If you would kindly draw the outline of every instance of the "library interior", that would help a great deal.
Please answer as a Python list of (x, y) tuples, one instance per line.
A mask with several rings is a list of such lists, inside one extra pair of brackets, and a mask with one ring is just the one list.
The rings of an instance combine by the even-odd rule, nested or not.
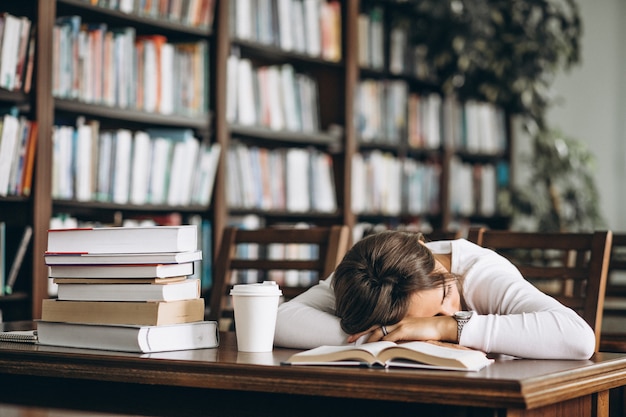
[[(451, 0), (25, 0), (0, 2), (0, 353), (0, 382), (16, 389), (0, 394), (0, 415), (176, 416), (225, 415), (333, 415), (349, 409), (364, 415), (521, 415), (626, 416), (626, 196), (623, 179), (626, 175), (626, 83), (622, 82), (626, 59), (626, 3), (619, 0), (525, 0), (516, 2)], [(390, 230), (414, 233), (428, 244), (462, 239), (508, 258), (532, 286), (575, 311), (590, 328), (596, 341), (591, 359), (570, 361), (484, 358), (476, 369), (414, 369), (389, 366), (297, 366), (288, 360), (302, 350), (278, 345), (279, 329), (270, 352), (242, 352), (233, 286), (276, 282), (281, 305), (322, 284), (357, 242)], [(103, 390), (119, 392), (108, 402), (96, 395)], [(325, 340), (303, 324), (309, 340)], [(393, 331), (392, 323), (382, 323), (382, 337)], [(457, 317), (459, 343), (464, 323)]]

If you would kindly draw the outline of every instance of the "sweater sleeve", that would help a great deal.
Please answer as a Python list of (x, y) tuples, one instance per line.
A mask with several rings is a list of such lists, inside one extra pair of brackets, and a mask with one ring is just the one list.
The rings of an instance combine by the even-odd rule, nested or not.
[(476, 313), (464, 328), (460, 341), (463, 345), (488, 352), (501, 353), (518, 357), (542, 359), (588, 359), (595, 351), (595, 336), (590, 326), (574, 311), (539, 290), (523, 278), (519, 270), (503, 257), (490, 250), (484, 249), (465, 241), (456, 241), (452, 247), (452, 270), (465, 276), (463, 286), (466, 305)]
[(308, 349), (323, 345), (338, 345), (345, 344), (348, 336), (341, 328), (339, 318), (335, 316), (335, 299), (333, 290), (331, 286), (332, 275), (293, 299), (280, 305), (278, 311), (274, 342), (278, 346), (302, 349)]

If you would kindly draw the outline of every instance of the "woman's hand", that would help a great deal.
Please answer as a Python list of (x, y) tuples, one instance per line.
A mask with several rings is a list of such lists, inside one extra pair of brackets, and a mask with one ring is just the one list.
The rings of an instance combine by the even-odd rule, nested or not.
[(457, 327), (456, 320), (450, 316), (436, 316), (434, 317), (407, 317), (395, 324), (385, 326), (387, 334), (384, 334), (381, 326), (375, 326), (363, 332), (351, 335), (347, 339), (348, 344), (355, 342), (360, 338), (369, 333), (369, 337), (364, 342), (373, 342), (382, 340), (389, 341), (437, 340), (457, 343)]

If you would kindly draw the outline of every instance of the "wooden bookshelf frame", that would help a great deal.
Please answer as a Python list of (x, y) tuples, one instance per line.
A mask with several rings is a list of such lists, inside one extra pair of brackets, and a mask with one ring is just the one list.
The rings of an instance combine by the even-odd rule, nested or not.
[[(213, 28), (194, 28), (175, 23), (104, 9), (82, 0), (22, 0), (31, 6), (33, 23), (37, 30), (33, 88), (30, 94), (0, 90), (0, 101), (13, 103), (38, 122), (39, 126), (33, 193), (29, 198), (15, 197), (0, 198), (0, 207), (25, 207), (34, 230), (31, 259), (32, 277), (25, 296), (32, 307), (27, 319), (38, 319), (41, 315), (41, 301), (48, 297), (47, 269), (42, 255), (47, 247), (47, 231), (52, 217), (59, 209), (84, 213), (96, 213), (120, 211), (163, 214), (169, 211), (199, 214), (212, 222), (213, 248), (219, 248), (222, 232), (228, 223), (229, 216), (250, 213), (267, 217), (270, 223), (307, 221), (321, 225), (344, 224), (351, 228), (364, 219), (374, 221), (393, 221), (399, 218), (375, 213), (359, 215), (352, 211), (352, 159), (356, 152), (371, 148), (386, 149), (386, 145), (359, 145), (353, 120), (355, 111), (354, 98), (360, 78), (376, 74), (377, 78), (406, 78), (411, 84), (420, 82), (403, 75), (399, 76), (358, 67), (358, 19), (360, 8), (360, 0), (341, 2), (342, 22), (342, 59), (337, 63), (236, 39), (231, 39), (229, 24), (229, 0), (216, 0)], [(190, 128), (200, 132), (204, 138), (221, 145), (223, 150), (227, 149), (232, 138), (274, 142), (278, 146), (312, 146), (327, 150), (333, 156), (337, 205), (337, 213), (300, 213), (231, 209), (226, 202), (226, 151), (221, 153), (210, 207), (173, 207), (165, 205), (120, 205), (91, 202), (59, 201), (51, 198), (52, 146), (50, 135), (57, 114), (81, 115), (138, 126), (153, 125)], [(58, 10), (70, 10), (90, 16), (96, 16), (107, 22), (133, 26), (144, 32), (150, 30), (181, 38), (207, 39), (210, 45), (209, 113), (206, 117), (168, 116), (88, 104), (52, 97), (52, 33)], [(339, 138), (327, 132), (314, 133), (275, 132), (260, 128), (230, 125), (226, 119), (227, 93), (227, 78), (226, 63), (232, 46), (237, 46), (246, 54), (279, 63), (290, 62), (302, 66), (310, 66), (322, 81), (332, 80), (334, 85), (323, 90), (323, 97), (332, 98), (323, 110), (327, 124), (336, 124), (342, 127)], [(443, 168), (441, 194), (441, 223), (444, 228), (452, 221), (448, 199), (449, 163), (453, 153), (446, 150), (415, 150), (400, 146), (388, 148), (392, 152), (417, 159), (440, 158)], [(494, 220), (498, 225), (506, 224), (507, 218), (477, 218), (478, 222)], [(497, 156), (511, 162), (511, 139), (509, 127), (509, 146), (506, 154)], [(11, 308), (12, 303), (0, 300), (0, 308)], [(402, 7), (389, 2), (386, 7)], [(467, 155), (480, 161), (482, 156)]]

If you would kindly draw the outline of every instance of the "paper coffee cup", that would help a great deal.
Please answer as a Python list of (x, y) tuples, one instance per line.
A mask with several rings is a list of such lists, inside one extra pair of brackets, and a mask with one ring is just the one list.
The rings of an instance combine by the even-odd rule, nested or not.
[(265, 281), (262, 283), (235, 285), (230, 292), (233, 303), (236, 335), (238, 350), (244, 352), (272, 352), (278, 305), (282, 292), (274, 281)]

